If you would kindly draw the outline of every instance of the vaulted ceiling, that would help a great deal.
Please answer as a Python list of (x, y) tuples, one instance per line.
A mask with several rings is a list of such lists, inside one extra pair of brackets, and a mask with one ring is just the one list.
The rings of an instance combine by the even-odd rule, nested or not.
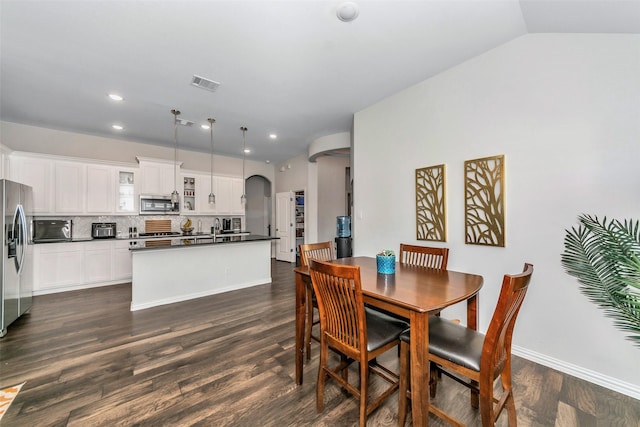
[[(210, 133), (200, 127), (210, 116), (216, 119), (213, 134), (216, 154), (241, 157), (242, 139), (241, 126), (247, 126), (246, 141), (250, 159), (277, 163), (307, 152), (308, 145), (318, 137), (351, 130), (352, 114), (386, 97), (522, 35), (539, 32), (572, 33), (640, 33), (640, 1), (604, 0), (529, 0), (355, 1), (360, 15), (350, 23), (337, 19), (336, 11), (343, 1), (55, 1), (1, 1), (0, 6), (0, 120), (159, 145), (173, 146), (173, 108), (182, 111), (179, 117), (193, 125), (177, 127), (180, 148), (209, 153)], [(193, 75), (220, 83), (214, 92), (191, 85)], [(125, 98), (118, 103), (107, 97), (113, 92)], [(113, 130), (112, 124), (122, 125), (122, 130)]]

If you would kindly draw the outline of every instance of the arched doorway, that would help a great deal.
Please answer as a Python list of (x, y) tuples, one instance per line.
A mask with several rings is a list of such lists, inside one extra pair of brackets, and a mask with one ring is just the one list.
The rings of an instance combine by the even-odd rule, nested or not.
[(245, 189), (247, 200), (245, 208), (245, 216), (246, 230), (254, 234), (270, 236), (271, 232), (272, 204), (272, 200), (271, 196), (272, 186), (271, 182), (263, 176), (259, 175), (254, 175), (246, 178)]

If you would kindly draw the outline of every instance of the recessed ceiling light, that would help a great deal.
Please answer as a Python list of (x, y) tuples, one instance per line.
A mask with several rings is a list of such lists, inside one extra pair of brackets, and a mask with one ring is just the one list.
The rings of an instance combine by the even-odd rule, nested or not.
[(270, 160), (268, 160), (264, 161), (268, 164), (270, 163)]
[(202, 124), (201, 127), (201, 128), (205, 130), (209, 130), (210, 128), (210, 126), (206, 124)]
[(277, 135), (272, 133), (272, 134), (269, 135), (269, 138), (272, 139), (277, 139)]
[(248, 154), (252, 152), (251, 151), (250, 149), (244, 149), (244, 153)]
[(114, 93), (110, 93), (109, 95), (108, 93), (109, 98), (115, 101), (123, 101), (124, 98), (120, 95)]
[(115, 130), (122, 130), (125, 128), (122, 126), (117, 124), (113, 124), (112, 127)]

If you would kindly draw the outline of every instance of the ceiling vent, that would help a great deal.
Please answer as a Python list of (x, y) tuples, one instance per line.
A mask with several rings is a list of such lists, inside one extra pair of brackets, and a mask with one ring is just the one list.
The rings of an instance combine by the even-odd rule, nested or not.
[(178, 117), (176, 120), (177, 124), (182, 126), (191, 127), (194, 123), (195, 122), (191, 121)]
[(220, 83), (218, 82), (195, 75), (194, 74), (191, 84), (194, 86), (214, 92), (215, 92), (220, 85)]

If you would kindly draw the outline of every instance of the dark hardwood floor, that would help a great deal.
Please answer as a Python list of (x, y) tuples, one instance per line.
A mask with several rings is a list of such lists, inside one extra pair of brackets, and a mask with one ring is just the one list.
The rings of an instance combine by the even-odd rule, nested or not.
[[(32, 311), (9, 327), (8, 333), (0, 342), (0, 388), (27, 382), (1, 422), (2, 426), (305, 426), (349, 426), (358, 424), (357, 402), (330, 381), (325, 394), (325, 411), (321, 414), (316, 414), (315, 391), (318, 345), (312, 344), (313, 357), (305, 366), (305, 383), (298, 388), (294, 382), (294, 265), (273, 261), (271, 284), (130, 313), (130, 285), (120, 285), (34, 297)], [(516, 357), (514, 361), (515, 396), (520, 426), (639, 426), (640, 402), (600, 387)], [(444, 377), (435, 401), (472, 426), (479, 425), (478, 413), (468, 405), (468, 391)], [(368, 417), (370, 426), (397, 425), (397, 392), (379, 409)], [(392, 350), (378, 360), (397, 369), (397, 352)], [(442, 426), (444, 422), (432, 417), (429, 425)], [(506, 415), (497, 424), (506, 426)]]

